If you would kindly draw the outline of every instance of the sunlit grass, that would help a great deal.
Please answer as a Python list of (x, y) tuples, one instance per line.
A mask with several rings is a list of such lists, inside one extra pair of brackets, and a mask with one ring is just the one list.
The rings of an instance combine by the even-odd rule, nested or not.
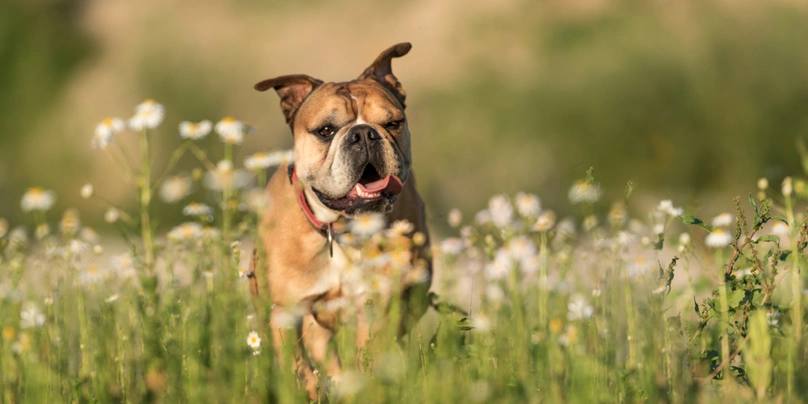
[[(323, 398), (348, 402), (574, 402), (804, 401), (806, 390), (802, 267), (808, 232), (803, 203), (808, 195), (803, 180), (788, 177), (777, 190), (761, 179), (754, 194), (736, 200), (732, 213), (706, 212), (716, 217), (705, 221), (665, 200), (649, 212), (631, 218), (633, 185), (628, 184), (623, 200), (606, 202), (592, 170), (571, 186), (568, 196), (581, 215), (559, 219), (537, 196), (524, 193), (492, 196), (487, 208), (466, 219), (456, 210), (447, 216), (456, 236), (433, 242), (436, 276), (430, 298), (433, 307), (419, 326), (399, 340), (393, 327), (381, 327), (361, 352), (354, 345), (356, 329), (348, 312), (334, 340), (343, 368), (337, 384), (318, 368), (318, 384)], [(159, 104), (147, 100), (127, 123), (117, 118), (104, 119), (91, 142), (118, 165), (121, 178), (138, 196), (138, 211), (128, 213), (89, 184), (78, 191), (90, 203), (106, 204), (108, 226), (119, 234), (126, 251), (108, 251), (116, 245), (85, 226), (72, 208), (57, 216), (53, 211), (55, 193), (34, 187), (21, 197), (21, 209), (29, 214), (27, 223), (0, 222), (0, 402), (306, 402), (307, 396), (290, 368), (279, 366), (276, 354), (292, 357), (296, 341), (283, 341), (284, 352), (273, 352), (270, 329), (288, 326), (300, 312), (269, 322), (270, 298), (250, 296), (247, 245), (258, 237), (267, 170), (293, 161), (290, 152), (253, 154), (240, 168), (232, 156), (250, 128), (235, 119), (180, 125), (181, 146), (171, 155), (164, 172), (153, 172), (151, 138), (167, 131), (159, 128), (166, 110)], [(364, 261), (352, 263), (346, 275), (366, 288), (368, 318), (385, 321), (380, 297), (400, 284), (426, 281), (421, 260), (410, 264), (409, 243), (425, 242), (407, 222), (385, 223), (377, 217), (361, 217), (337, 241), (364, 249)], [(149, 216), (155, 196), (173, 205), (188, 221), (170, 230), (156, 227)], [(189, 173), (174, 173), (174, 166), (187, 152), (198, 158), (199, 168)], [(203, 150), (194, 143), (215, 129), (222, 141), (221, 150)], [(138, 151), (124, 149), (119, 136), (139, 136)], [(208, 189), (206, 201), (186, 201), (193, 188)], [(375, 266), (395, 267), (393, 279), (377, 276)], [(611, 207), (607, 215), (598, 214), (603, 205)]]

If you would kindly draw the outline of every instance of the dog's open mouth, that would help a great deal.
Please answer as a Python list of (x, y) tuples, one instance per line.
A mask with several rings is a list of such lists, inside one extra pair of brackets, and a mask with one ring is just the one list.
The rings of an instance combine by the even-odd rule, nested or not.
[[(322, 202), (331, 209), (346, 211), (353, 211), (369, 204), (374, 205), (374, 202), (388, 201), (393, 202), (403, 190), (403, 184), (400, 178), (395, 175), (389, 175), (382, 177), (379, 172), (372, 164), (368, 163), (364, 168), (362, 173), (357, 182), (347, 195), (341, 198), (335, 199), (328, 198), (315, 189), (315, 193)], [(368, 206), (369, 210), (376, 210)]]
[(376, 199), (385, 196), (398, 195), (402, 190), (403, 186), (401, 181), (396, 175), (389, 175), (383, 178), (372, 164), (367, 164), (364, 169), (362, 174), (357, 183), (347, 196), (347, 198), (351, 198)]

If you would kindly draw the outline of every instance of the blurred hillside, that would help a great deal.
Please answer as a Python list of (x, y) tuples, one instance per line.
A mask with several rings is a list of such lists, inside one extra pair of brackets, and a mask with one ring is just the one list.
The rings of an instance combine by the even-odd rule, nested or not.
[[(179, 142), (176, 127), (180, 120), (219, 119), (230, 114), (259, 128), (238, 153), (242, 158), (257, 151), (292, 145), (274, 94), (254, 92), (251, 85), (270, 76), (303, 72), (325, 80), (345, 80), (357, 76), (383, 48), (403, 40), (413, 42), (413, 51), (393, 65), (406, 90), (419, 185), (436, 221), (455, 205), (468, 213), (483, 206), (492, 193), (523, 190), (538, 193), (547, 207), (559, 207), (571, 182), (592, 165), (609, 198), (620, 196), (627, 180), (635, 181), (641, 198), (672, 197), (677, 204), (704, 205), (752, 190), (753, 182), (763, 174), (775, 182), (800, 167), (793, 141), (808, 134), (808, 49), (801, 41), (808, 36), (808, 8), (795, 2), (639, 1), (576, 0), (572, 1), (466, 0), (397, 2), (381, 1), (260, 3), (231, 1), (9, 0), (0, 3), (0, 183), (0, 216), (19, 220), (19, 198), (27, 187), (37, 185), (57, 191), (59, 208), (82, 205), (85, 222), (96, 222), (102, 211), (82, 203), (77, 190), (88, 181), (113, 202), (135, 201), (117, 178), (109, 158), (88, 146), (96, 123), (108, 115), (129, 117), (135, 104), (148, 97), (167, 106), (160, 147), (166, 157)], [(179, 207), (164, 208), (162, 223), (179, 222)]]

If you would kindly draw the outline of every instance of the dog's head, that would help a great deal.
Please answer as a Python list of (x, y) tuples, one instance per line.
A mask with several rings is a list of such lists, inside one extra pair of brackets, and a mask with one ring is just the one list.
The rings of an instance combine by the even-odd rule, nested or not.
[(348, 216), (366, 212), (388, 213), (407, 179), (411, 163), (410, 135), (404, 110), (406, 94), (391, 68), (392, 59), (406, 55), (412, 46), (408, 43), (401, 43), (384, 50), (357, 79), (346, 82), (324, 82), (306, 75), (288, 75), (262, 81), (254, 86), (259, 92), (274, 88), (281, 99), (281, 108), (294, 136), (295, 167), (297, 175), (304, 187), (309, 187), (324, 206), (331, 210)]

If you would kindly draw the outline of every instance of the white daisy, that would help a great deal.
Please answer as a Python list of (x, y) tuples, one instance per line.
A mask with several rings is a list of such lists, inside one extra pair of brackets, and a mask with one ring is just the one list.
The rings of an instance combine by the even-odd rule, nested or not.
[(570, 189), (568, 196), (571, 202), (575, 204), (585, 202), (593, 203), (598, 201), (600, 197), (600, 189), (592, 184), (587, 183), (585, 180), (577, 180)]
[(359, 214), (350, 224), (350, 230), (352, 234), (361, 237), (368, 237), (380, 231), (385, 225), (384, 217), (379, 214)]
[(160, 197), (167, 203), (174, 203), (184, 198), (190, 193), (193, 181), (190, 177), (180, 175), (167, 178), (160, 188), (159, 193)]
[(724, 227), (729, 226), (733, 224), (734, 217), (732, 214), (724, 212), (713, 218), (710, 224), (715, 227)]
[(485, 277), (489, 280), (499, 280), (507, 277), (514, 265), (513, 259), (507, 250), (503, 248), (500, 248), (495, 256), (494, 260), (486, 265), (484, 272)]
[(539, 213), (541, 209), (540, 200), (536, 195), (527, 193), (520, 192), (516, 194), (515, 200), (515, 204), (520, 215), (524, 217), (536, 217)]
[(392, 235), (396, 235), (403, 236), (409, 234), (414, 231), (414, 225), (409, 221), (405, 219), (401, 219), (403, 220), (398, 220), (392, 223), (389, 230)]
[(456, 208), (454, 208), (449, 211), (448, 216), (448, 222), (451, 227), (455, 228), (459, 226), (462, 221), (462, 214), (460, 210)]
[(106, 298), (105, 301), (107, 303), (111, 303), (116, 301), (119, 299), (119, 295), (117, 294), (113, 294)]
[(251, 171), (259, 171), (264, 170), (272, 166), (273, 162), (268, 153), (258, 152), (246, 158), (244, 162), (244, 167)]
[(596, 216), (594, 215), (590, 215), (586, 217), (585, 218), (583, 222), (583, 227), (585, 231), (590, 231), (595, 228), (598, 224), (598, 221)]
[(757, 186), (759, 190), (763, 191), (767, 189), (769, 185), (769, 181), (764, 177), (763, 177), (759, 179), (757, 183)]
[(103, 149), (107, 147), (112, 140), (115, 134), (121, 132), (124, 128), (124, 123), (120, 118), (107, 117), (100, 123), (96, 127), (92, 143), (92, 148), (99, 148)]
[(276, 151), (269, 154), (270, 166), (282, 166), (292, 164), (294, 161), (294, 154), (293, 150), (287, 150), (285, 151)]
[(207, 136), (210, 132), (212, 128), (211, 122), (207, 120), (202, 121), (197, 123), (193, 123), (188, 121), (184, 121), (179, 124), (180, 137), (183, 139), (199, 140)]
[(787, 177), (783, 180), (782, 185), (781, 191), (784, 196), (788, 197), (792, 194), (793, 190), (792, 179), (789, 175), (789, 177)]
[(94, 189), (93, 185), (88, 183), (89, 184), (86, 184), (81, 188), (80, 193), (81, 197), (85, 199), (88, 199), (92, 197), (94, 193)]
[(83, 226), (79, 233), (79, 238), (84, 241), (88, 243), (96, 243), (100, 240), (98, 234), (92, 227)]
[(447, 238), (442, 241), (440, 245), (440, 249), (444, 254), (451, 255), (456, 255), (462, 252), (464, 247), (464, 243), (461, 239), (457, 238)]
[(491, 215), (489, 210), (485, 209), (480, 211), (476, 213), (475, 218), (475, 222), (479, 225), (484, 225), (491, 222)]
[(247, 341), (247, 345), (254, 350), (256, 350), (260, 349), (261, 343), (261, 339), (257, 332), (253, 331), (252, 331), (248, 334)]
[(641, 255), (628, 262), (626, 269), (626, 273), (629, 278), (633, 278), (639, 276), (645, 275), (651, 268), (652, 261), (646, 257)]
[(528, 237), (524, 236), (517, 236), (512, 239), (508, 244), (508, 250), (514, 260), (520, 261), (529, 258), (537, 253), (537, 249), (535, 244)]
[(674, 207), (671, 200), (661, 200), (657, 208), (658, 211), (665, 213), (671, 216), (681, 216), (683, 213), (683, 209), (681, 208)]
[(183, 214), (187, 216), (197, 217), (212, 216), (213, 214), (213, 209), (209, 206), (203, 203), (191, 202), (183, 208)]
[(149, 99), (135, 107), (136, 114), (128, 120), (128, 126), (135, 131), (139, 131), (145, 129), (152, 129), (158, 127), (162, 122), (165, 114), (165, 110), (163, 106), (153, 100)]
[(243, 142), (246, 129), (244, 123), (231, 117), (225, 117), (215, 125), (215, 130), (219, 135), (221, 140), (226, 143), (238, 145)]
[(27, 212), (36, 210), (41, 211), (48, 211), (53, 205), (56, 198), (55, 193), (52, 191), (37, 187), (29, 188), (23, 196), (21, 203), (22, 211)]
[(89, 285), (96, 284), (103, 280), (107, 275), (106, 271), (101, 268), (97, 265), (93, 264), (88, 266), (81, 271), (79, 275), (79, 280), (82, 285)]
[(187, 222), (173, 228), (167, 235), (170, 241), (186, 241), (198, 239), (202, 236), (202, 227), (200, 224), (193, 222)]
[(568, 320), (573, 321), (581, 319), (587, 319), (591, 317), (594, 312), (593, 308), (586, 300), (582, 295), (578, 294), (574, 294), (570, 299), (568, 303), (568, 314), (567, 316)]
[(104, 215), (104, 220), (108, 223), (113, 223), (117, 222), (120, 217), (120, 213), (116, 208), (112, 207), (111, 207), (109, 208), (108, 208)]
[(554, 212), (550, 210), (548, 210), (541, 213), (538, 218), (534, 227), (537, 231), (546, 231), (551, 229), (554, 225), (556, 220), (556, 216)]
[(244, 192), (243, 199), (244, 204), (249, 211), (257, 214), (261, 214), (267, 209), (268, 199), (265, 190), (257, 188), (253, 188)]
[(30, 303), (26, 303), (20, 313), (20, 321), (19, 325), (21, 329), (25, 329), (37, 327), (41, 327), (45, 323), (46, 317), (34, 304)]
[(212, 190), (220, 191), (226, 189), (237, 189), (246, 186), (249, 182), (251, 178), (250, 174), (243, 170), (233, 168), (232, 162), (225, 160), (221, 160), (217, 165), (216, 169), (205, 174), (204, 182), (206, 187)]
[(773, 223), (772, 228), (771, 230), (772, 234), (779, 236), (788, 236), (790, 233), (789, 225), (784, 222), (778, 220)]
[(217, 229), (213, 227), (209, 226), (205, 226), (202, 230), (201, 234), (204, 239), (209, 240), (214, 240), (220, 238), (221, 234), (221, 232)]
[(728, 246), (732, 240), (732, 235), (724, 229), (719, 228), (714, 230), (706, 237), (705, 242), (707, 246), (715, 248), (720, 248)]
[(504, 228), (510, 225), (513, 219), (513, 208), (507, 196), (503, 194), (492, 197), (489, 201), (489, 211), (491, 216), (491, 220), (497, 227)]
[(685, 246), (689, 245), (691, 241), (691, 238), (689, 234), (687, 233), (681, 233), (679, 237), (679, 244)]

